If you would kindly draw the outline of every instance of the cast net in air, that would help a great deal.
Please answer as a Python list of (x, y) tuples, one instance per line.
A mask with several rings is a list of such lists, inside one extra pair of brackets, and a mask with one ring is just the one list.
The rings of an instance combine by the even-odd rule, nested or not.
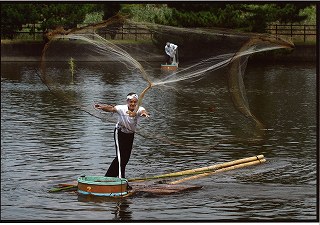
[[(257, 138), (263, 138), (264, 125), (250, 110), (244, 83), (244, 79), (248, 58), (255, 53), (284, 48), (292, 48), (293, 44), (286, 40), (266, 34), (260, 34), (242, 33), (228, 30), (183, 28), (147, 23), (139, 23), (128, 20), (120, 16), (116, 16), (100, 23), (70, 30), (57, 29), (48, 35), (49, 41), (44, 47), (41, 62), (41, 71), (40, 75), (42, 80), (51, 92), (68, 104), (86, 112), (106, 122), (115, 123), (117, 118), (112, 114), (102, 112), (94, 108), (94, 103), (112, 103), (117, 104), (125, 99), (126, 94), (133, 90), (140, 93), (139, 104), (145, 103), (150, 112), (165, 115), (167, 110), (165, 102), (161, 109), (152, 107), (153, 98), (165, 95), (173, 95), (193, 96), (185, 87), (194, 83), (208, 79), (214, 76), (224, 76), (228, 84), (228, 89), (234, 107), (246, 117), (248, 123), (252, 124), (252, 137)], [(163, 61), (164, 47), (167, 40), (178, 45), (180, 63), (179, 68), (176, 72), (158, 73), (160, 65), (149, 62), (153, 60)], [(127, 32), (123, 29), (129, 27), (145, 32), (142, 38), (143, 43), (139, 45), (118, 40), (110, 40), (107, 34), (111, 36), (122, 28), (122, 33), (117, 35), (124, 39), (128, 36), (137, 35), (132, 30)], [(143, 131), (143, 126), (137, 132), (144, 136), (169, 141), (169, 138)], [(126, 82), (126, 89), (118, 89), (121, 82)], [(82, 62), (92, 62), (91, 66)]]

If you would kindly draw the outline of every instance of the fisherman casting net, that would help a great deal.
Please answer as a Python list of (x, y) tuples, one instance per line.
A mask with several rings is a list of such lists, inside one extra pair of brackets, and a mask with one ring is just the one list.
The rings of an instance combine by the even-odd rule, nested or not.
[[(246, 117), (246, 123), (251, 124), (253, 138), (259, 138), (263, 136), (264, 125), (250, 110), (243, 79), (245, 74), (248, 58), (253, 54), (260, 52), (283, 48), (292, 48), (293, 44), (285, 40), (268, 35), (239, 33), (234, 31), (213, 29), (198, 29), (182, 28), (145, 23), (138, 23), (116, 16), (106, 21), (93, 25), (66, 31), (62, 29), (58, 29), (48, 34), (49, 41), (44, 48), (41, 63), (41, 71), (40, 75), (42, 80), (51, 92), (71, 106), (88, 113), (106, 122), (115, 123), (117, 118), (110, 113), (105, 113), (94, 108), (95, 103), (117, 104), (123, 100), (127, 92), (134, 91), (140, 94), (139, 105), (144, 104), (153, 117), (168, 115), (167, 111), (171, 101), (165, 102), (161, 107), (153, 106), (152, 98), (160, 98), (164, 95), (190, 97), (195, 104), (202, 102), (192, 93), (188, 93), (188, 86), (195, 82), (200, 82), (214, 76), (224, 76), (228, 82), (228, 88), (234, 107)], [(179, 46), (179, 70), (172, 72), (160, 72), (160, 64), (156, 67), (150, 62), (152, 58), (163, 62), (164, 47), (167, 41), (174, 43)], [(144, 31), (140, 38), (145, 44), (139, 45), (122, 42), (118, 40), (109, 40), (109, 36), (115, 36), (119, 39), (134, 38), (135, 32)], [(173, 144), (167, 136), (143, 131), (145, 127), (141, 126), (137, 132), (146, 137), (156, 138)], [(126, 90), (120, 90), (113, 87), (120, 82), (126, 82)], [(90, 67), (82, 62), (92, 62)], [(114, 34), (122, 29), (122, 34)]]

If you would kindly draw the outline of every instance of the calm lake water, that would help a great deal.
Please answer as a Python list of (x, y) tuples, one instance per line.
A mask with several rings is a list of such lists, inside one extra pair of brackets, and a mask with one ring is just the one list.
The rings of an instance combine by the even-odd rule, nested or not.
[[(206, 166), (261, 154), (268, 160), (265, 164), (226, 172), (191, 181), (186, 184), (202, 185), (203, 189), (170, 195), (138, 195), (122, 199), (84, 198), (72, 192), (48, 193), (49, 189), (60, 183), (74, 181), (81, 175), (104, 175), (115, 154), (113, 139), (113, 131), (114, 123), (102, 121), (55, 98), (37, 76), (38, 63), (16, 62), (1, 62), (1, 69), (1, 132), (1, 220), (144, 220), (151, 221), (158, 220), (263, 221), (314, 221), (318, 220), (317, 189), (317, 135), (316, 64), (284, 64), (256, 65), (249, 63), (245, 80), (246, 89), (251, 110), (266, 126), (263, 140), (258, 141), (254, 140), (254, 125), (233, 107), (225, 78), (222, 72), (195, 82), (175, 83), (172, 88), (154, 89), (147, 93), (143, 105), (151, 114), (151, 118), (143, 120), (140, 127), (140, 135), (136, 134), (133, 152), (127, 168), (127, 178), (149, 176)], [(127, 93), (133, 90), (140, 93), (146, 84), (134, 76), (127, 76), (120, 68), (110, 71), (93, 63), (81, 63), (78, 67), (78, 73), (97, 74), (109, 74), (108, 77), (95, 84), (95, 88), (82, 94), (80, 102), (87, 106), (96, 101), (118, 104), (122, 103)], [(149, 67), (161, 76), (158, 62)], [(177, 145), (169, 144), (169, 140), (181, 143)]]

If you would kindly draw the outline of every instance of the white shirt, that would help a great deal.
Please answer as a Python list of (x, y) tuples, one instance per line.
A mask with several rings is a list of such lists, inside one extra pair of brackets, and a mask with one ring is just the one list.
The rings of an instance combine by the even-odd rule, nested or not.
[(130, 117), (128, 113), (126, 112), (129, 110), (127, 105), (116, 105), (115, 108), (117, 112), (118, 116), (118, 121), (115, 127), (121, 130), (121, 132), (128, 133), (134, 133), (136, 129), (137, 125), (141, 115), (141, 111), (145, 110), (145, 108), (140, 106), (135, 117)]
[(170, 56), (172, 58), (174, 57), (175, 53), (176, 50), (178, 46), (174, 44), (170, 43), (169, 46), (165, 45), (165, 50), (166, 54)]

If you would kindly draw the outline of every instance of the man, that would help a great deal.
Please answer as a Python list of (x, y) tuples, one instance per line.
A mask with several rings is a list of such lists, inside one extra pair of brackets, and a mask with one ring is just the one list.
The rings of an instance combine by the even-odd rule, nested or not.
[(172, 64), (173, 62), (176, 63), (176, 59), (175, 57), (177, 50), (178, 46), (172, 43), (168, 42), (167, 42), (165, 46), (166, 59), (166, 63), (168, 64)]
[(140, 106), (136, 112), (135, 111), (138, 101), (138, 95), (135, 93), (129, 93), (127, 96), (127, 105), (118, 105), (114, 106), (110, 105), (104, 105), (96, 104), (94, 108), (100, 109), (107, 112), (113, 112), (118, 114), (118, 121), (114, 130), (114, 136), (116, 151), (116, 156), (112, 162), (105, 176), (114, 177), (125, 178), (125, 168), (130, 158), (133, 143), (134, 135), (137, 125), (139, 121), (140, 117), (149, 117), (149, 115), (145, 109), (145, 108)]

